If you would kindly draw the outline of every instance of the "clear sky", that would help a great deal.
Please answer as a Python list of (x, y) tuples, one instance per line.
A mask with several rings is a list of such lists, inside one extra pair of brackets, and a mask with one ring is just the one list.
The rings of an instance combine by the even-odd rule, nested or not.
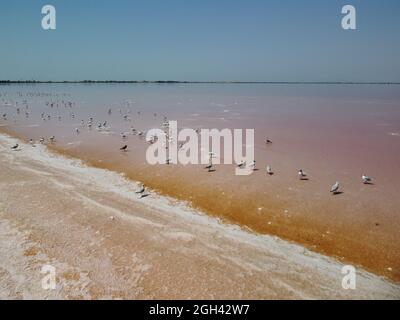
[[(0, 4), (0, 79), (75, 80), (89, 79), (106, 80), (195, 80), (280, 81), (400, 81), (400, 0), (157, 0), (49, 0), (45, 1), (29, 0), (2, 0)], [(57, 30), (45, 32), (41, 27), (41, 7), (47, 4), (55, 5), (57, 12)], [(342, 30), (341, 25), (341, 7), (346, 4), (353, 4), (357, 10), (357, 30)]]

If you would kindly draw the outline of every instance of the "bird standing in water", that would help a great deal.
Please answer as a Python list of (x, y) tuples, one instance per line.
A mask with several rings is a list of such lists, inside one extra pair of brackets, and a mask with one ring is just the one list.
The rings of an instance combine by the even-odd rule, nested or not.
[(298, 172), (299, 179), (301, 180), (305, 180), (307, 176), (307, 175), (304, 171), (303, 169), (300, 169)]
[(331, 188), (330, 192), (334, 195), (336, 195), (338, 193), (339, 187), (339, 182), (336, 182)]
[(245, 161), (241, 161), (238, 165), (237, 163), (237, 167), (241, 169), (244, 168), (244, 167), (246, 163)]
[(251, 164), (249, 166), (250, 169), (254, 171), (258, 170), (257, 169), (256, 166), (256, 162), (254, 159)]
[(373, 179), (363, 174), (361, 178), (363, 183), (366, 184), (371, 184), (373, 180)]

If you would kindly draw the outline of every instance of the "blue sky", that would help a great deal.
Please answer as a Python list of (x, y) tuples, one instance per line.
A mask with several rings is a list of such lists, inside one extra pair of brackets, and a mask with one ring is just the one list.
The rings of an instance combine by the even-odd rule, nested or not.
[[(113, 0), (49, 0), (45, 1), (27, 0), (3, 0), (0, 5), (0, 79), (78, 80), (87, 79), (156, 80), (180, 80), (299, 81), (400, 81), (400, 1), (396, 0), (237, 0)], [(346, 31), (341, 28), (341, 7), (346, 4), (353, 4), (357, 10), (357, 31)], [(41, 27), (41, 7), (47, 4), (55, 5), (57, 12), (57, 31), (44, 31)]]

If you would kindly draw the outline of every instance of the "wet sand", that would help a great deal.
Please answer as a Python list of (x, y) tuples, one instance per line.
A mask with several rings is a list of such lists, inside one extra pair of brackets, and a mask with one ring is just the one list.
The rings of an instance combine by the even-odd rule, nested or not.
[[(400, 190), (399, 143), (400, 119), (399, 96), (395, 88), (345, 86), (338, 89), (315, 86), (295, 89), (260, 87), (260, 92), (252, 87), (230, 86), (195, 87), (157, 86), (79, 86), (68, 88), (76, 97), (68, 96), (34, 97), (23, 95), (17, 99), (28, 98), (31, 114), (26, 120), (23, 114), (15, 117), (15, 106), (0, 109), (10, 111), (12, 116), (8, 121), (1, 121), (0, 130), (22, 139), (57, 136), (57, 142), (49, 147), (62, 154), (85, 160), (90, 165), (123, 173), (134, 181), (140, 181), (162, 194), (190, 203), (193, 207), (228, 223), (237, 224), (261, 234), (268, 234), (299, 243), (314, 251), (334, 257), (343, 262), (360, 265), (368, 270), (400, 282)], [(203, 128), (254, 128), (256, 132), (256, 159), (260, 170), (248, 177), (235, 177), (233, 166), (217, 166), (217, 171), (209, 175), (201, 166), (148, 166), (144, 157), (148, 144), (142, 139), (130, 135), (123, 142), (118, 134), (133, 126), (139, 130), (146, 130), (160, 125), (164, 113), (171, 119), (176, 119), (182, 127)], [(112, 128), (108, 131), (89, 130), (79, 126), (80, 119), (88, 120), (89, 115), (95, 115), (95, 123), (107, 120)], [(71, 108), (45, 106), (45, 101), (58, 101), (75, 98), (78, 105)], [(329, 192), (330, 187), (337, 179), (341, 182), (343, 194), (333, 197)], [(375, 179), (373, 185), (363, 185), (360, 178), (363, 173), (370, 175)], [(302, 167), (309, 175), (310, 181), (299, 181), (296, 173)], [(135, 101), (119, 103), (115, 100), (131, 95), (135, 97)], [(127, 142), (131, 151), (125, 153), (118, 152), (118, 148)], [(52, 115), (51, 120), (43, 122), (40, 118), (41, 111)], [(276, 173), (271, 177), (266, 175), (265, 168), (268, 163)], [(272, 138), (273, 144), (268, 146), (264, 144), (265, 137)], [(128, 114), (132, 121), (121, 121), (123, 114)], [(82, 128), (79, 136), (74, 133), (74, 127)], [(16, 87), (15, 90), (29, 91), (34, 89)], [(106, 113), (111, 106), (113, 112), (111, 116)], [(71, 111), (77, 116), (74, 120), (70, 118)], [(57, 121), (57, 115), (62, 116), (62, 121)], [(35, 90), (45, 90), (39, 85)], [(53, 91), (60, 87), (50, 86)]]
[[(341, 269), (343, 264), (294, 244), (269, 236), (251, 233), (236, 226), (224, 224), (215, 219), (189, 208), (182, 203), (153, 193), (148, 197), (139, 200), (135, 194), (136, 184), (120, 175), (110, 171), (86, 166), (79, 160), (67, 158), (48, 152), (45, 146), (32, 147), (23, 143), (20, 151), (11, 151), (10, 146), (18, 140), (0, 134), (0, 298), (66, 299), (101, 299), (105, 298), (146, 299), (279, 299), (312, 299), (316, 298), (339, 299), (400, 299), (400, 286), (357, 268), (357, 290), (343, 290)], [(41, 268), (45, 263), (56, 267), (57, 287), (53, 292), (41, 289)]]

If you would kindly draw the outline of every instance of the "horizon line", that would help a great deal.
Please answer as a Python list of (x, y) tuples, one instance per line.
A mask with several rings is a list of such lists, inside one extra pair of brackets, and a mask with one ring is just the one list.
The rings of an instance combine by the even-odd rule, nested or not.
[(203, 81), (157, 80), (0, 80), (0, 84), (60, 84), (64, 83), (71, 84), (114, 84), (163, 84), (360, 84), (391, 85), (400, 85), (400, 82), (392, 81), (319, 81)]

